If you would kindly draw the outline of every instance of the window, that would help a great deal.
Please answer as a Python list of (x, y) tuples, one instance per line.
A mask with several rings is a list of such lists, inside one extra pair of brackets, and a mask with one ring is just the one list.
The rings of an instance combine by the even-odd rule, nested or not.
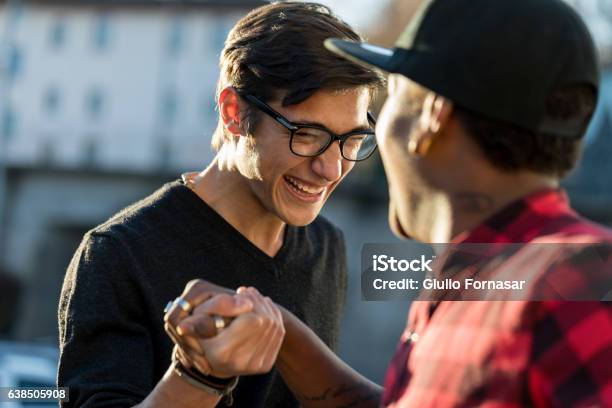
[(184, 20), (180, 17), (175, 17), (171, 23), (169, 29), (168, 33), (167, 46), (167, 54), (173, 56), (177, 56), (181, 51), (183, 47), (184, 39)]
[(93, 45), (96, 50), (101, 52), (107, 49), (109, 44), (110, 30), (110, 18), (108, 14), (100, 14), (95, 24), (93, 32)]
[(86, 135), (83, 142), (82, 149), (82, 161), (85, 166), (93, 166), (96, 160), (98, 152), (97, 153), (98, 148), (95, 135)]
[(86, 95), (85, 100), (85, 109), (87, 113), (91, 119), (98, 119), (102, 114), (105, 107), (105, 101), (104, 94), (102, 90), (96, 87), (91, 89)]
[(56, 114), (59, 109), (61, 101), (60, 98), (60, 91), (58, 87), (53, 85), (48, 88), (43, 96), (43, 107), (46, 112), (50, 115)]
[(10, 107), (6, 107), (4, 113), (3, 111), (1, 126), (1, 133), (2, 137), (6, 140), (10, 140), (14, 135), (16, 131), (17, 121), (16, 114)]
[(20, 73), (22, 69), (23, 61), (23, 57), (22, 53), (20, 49), (13, 45), (9, 50), (7, 67), (8, 69), (8, 76), (9, 80), (15, 79)]
[(66, 23), (62, 20), (58, 20), (54, 22), (50, 29), (49, 40), (51, 48), (57, 50), (61, 49), (64, 45), (66, 37)]

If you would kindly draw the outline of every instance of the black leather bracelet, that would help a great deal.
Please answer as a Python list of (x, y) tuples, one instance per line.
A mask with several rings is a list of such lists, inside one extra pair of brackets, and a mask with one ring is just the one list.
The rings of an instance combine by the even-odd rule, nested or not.
[(192, 385), (207, 392), (208, 393), (222, 397), (227, 397), (227, 405), (232, 405), (233, 401), (232, 391), (236, 388), (239, 378), (240, 377), (234, 377), (226, 379), (212, 376), (206, 375), (197, 370), (191, 369), (187, 369), (173, 353), (172, 358), (174, 372), (180, 377)]
[(223, 389), (232, 384), (237, 377), (223, 378), (213, 376), (204, 374), (195, 367), (189, 368), (185, 367), (179, 362), (184, 370), (191, 374), (195, 378), (211, 386), (218, 388)]

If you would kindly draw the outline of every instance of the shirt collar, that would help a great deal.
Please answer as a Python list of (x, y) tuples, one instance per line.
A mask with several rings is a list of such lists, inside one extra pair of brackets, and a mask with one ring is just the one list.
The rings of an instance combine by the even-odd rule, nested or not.
[(490, 217), (481, 224), (471, 231), (462, 233), (453, 239), (452, 243), (481, 243), (528, 242), (537, 236), (549, 221), (563, 215), (576, 215), (569, 205), (567, 194), (561, 189), (545, 189), (528, 195), (511, 203)]

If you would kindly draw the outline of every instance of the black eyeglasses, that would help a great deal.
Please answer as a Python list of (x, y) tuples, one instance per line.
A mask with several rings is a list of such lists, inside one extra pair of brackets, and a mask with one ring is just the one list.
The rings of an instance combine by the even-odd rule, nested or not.
[[(340, 150), (343, 158), (350, 161), (362, 161), (367, 159), (373, 154), (377, 147), (375, 133), (373, 129), (358, 130), (339, 135), (334, 133), (325, 127), (313, 124), (307, 124), (293, 123), (277, 112), (267, 104), (251, 94), (241, 95), (260, 110), (274, 119), (284, 127), (290, 131), (290, 149), (292, 153), (302, 157), (314, 157), (323, 153), (336, 141), (340, 141)], [(368, 112), (368, 120), (373, 127), (376, 123), (372, 114)]]

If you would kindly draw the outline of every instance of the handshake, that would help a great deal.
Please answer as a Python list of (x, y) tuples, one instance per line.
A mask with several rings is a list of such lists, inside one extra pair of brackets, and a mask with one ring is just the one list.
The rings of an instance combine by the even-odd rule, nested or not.
[(213, 389), (228, 387), (214, 387), (219, 384), (230, 386), (234, 378), (240, 375), (259, 374), (270, 371), (277, 359), (285, 334), (282, 311), (271, 299), (262, 295), (254, 288), (241, 287), (234, 292), (202, 280), (193, 280), (187, 284), (181, 296), (166, 306), (164, 319), (166, 331), (175, 344), (173, 358), (176, 370), (177, 365), (188, 380), (195, 378), (206, 384), (211, 383)]

